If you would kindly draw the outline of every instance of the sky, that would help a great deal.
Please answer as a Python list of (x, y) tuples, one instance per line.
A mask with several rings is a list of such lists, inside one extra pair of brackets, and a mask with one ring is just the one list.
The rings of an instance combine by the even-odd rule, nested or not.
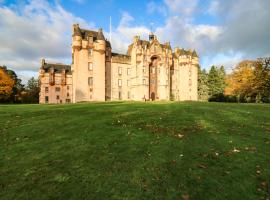
[(109, 32), (110, 16), (112, 20), (112, 47), (114, 52), (121, 53), (126, 53), (128, 45), (132, 43), (133, 37), (138, 34), (143, 39), (148, 39), (148, 35), (152, 30), (161, 43), (170, 42), (173, 49), (177, 47), (196, 50), (200, 57), (200, 67), (207, 70), (213, 65), (223, 65), (229, 73), (240, 60), (270, 56), (270, 0), (154, 0), (55, 0), (0, 0), (0, 65), (6, 65), (17, 73), (24, 83), (32, 76), (37, 77), (41, 58), (45, 58), (46, 62), (71, 64), (71, 36), (72, 24), (79, 23), (81, 28), (94, 29), (103, 28), (106, 37), (109, 38)]

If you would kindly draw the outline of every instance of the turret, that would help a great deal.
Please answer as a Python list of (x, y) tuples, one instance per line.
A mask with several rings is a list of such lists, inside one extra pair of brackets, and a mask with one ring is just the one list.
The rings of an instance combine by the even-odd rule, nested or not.
[(41, 60), (41, 68), (43, 68), (45, 64), (45, 59), (43, 57)]
[(105, 51), (106, 49), (106, 42), (105, 38), (103, 34), (103, 30), (101, 29), (98, 30), (97, 38), (95, 46), (95, 49), (98, 51)]
[(134, 45), (135, 44), (140, 40), (140, 36), (134, 36), (133, 41)]
[(150, 42), (154, 40), (155, 38), (155, 36), (152, 31), (149, 35), (149, 40)]
[(76, 49), (80, 49), (82, 46), (82, 39), (81, 30), (80, 32), (79, 24), (74, 24), (72, 30), (72, 48)]

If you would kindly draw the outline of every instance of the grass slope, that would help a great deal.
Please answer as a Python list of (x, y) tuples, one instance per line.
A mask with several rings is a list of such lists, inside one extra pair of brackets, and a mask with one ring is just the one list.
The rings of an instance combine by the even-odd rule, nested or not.
[(62, 105), (0, 105), (0, 200), (31, 199), (129, 199), (208, 199), (270, 199), (270, 105), (206, 103), (134, 103), (113, 102), (105, 103)]

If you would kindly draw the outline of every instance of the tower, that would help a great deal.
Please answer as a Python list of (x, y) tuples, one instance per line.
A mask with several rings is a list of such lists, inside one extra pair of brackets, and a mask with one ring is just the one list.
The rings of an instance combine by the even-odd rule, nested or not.
[(99, 29), (98, 32), (94, 31), (86, 30), (80, 28), (78, 24), (74, 24), (73, 27), (72, 53), (72, 62), (73, 84), (73, 102), (96, 101), (105, 101), (105, 54), (107, 41), (105, 39), (102, 29)]

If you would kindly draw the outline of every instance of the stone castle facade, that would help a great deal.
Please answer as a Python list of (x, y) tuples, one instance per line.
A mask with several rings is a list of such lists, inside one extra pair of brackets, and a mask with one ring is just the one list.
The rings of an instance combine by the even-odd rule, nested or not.
[(195, 51), (176, 48), (173, 51), (169, 43), (161, 44), (155, 35), (151, 33), (148, 40), (141, 40), (139, 36), (135, 36), (132, 44), (128, 46), (127, 55), (113, 53), (110, 42), (105, 39), (102, 29), (96, 31), (81, 29), (78, 24), (73, 25), (72, 46), (72, 65), (46, 63), (43, 58), (39, 72), (40, 86), (40, 103), (70, 103), (96, 101), (125, 100), (133, 100), (137, 101), (152, 100), (169, 100), (182, 101), (189, 100), (196, 101), (198, 98), (197, 90), (199, 59)]

